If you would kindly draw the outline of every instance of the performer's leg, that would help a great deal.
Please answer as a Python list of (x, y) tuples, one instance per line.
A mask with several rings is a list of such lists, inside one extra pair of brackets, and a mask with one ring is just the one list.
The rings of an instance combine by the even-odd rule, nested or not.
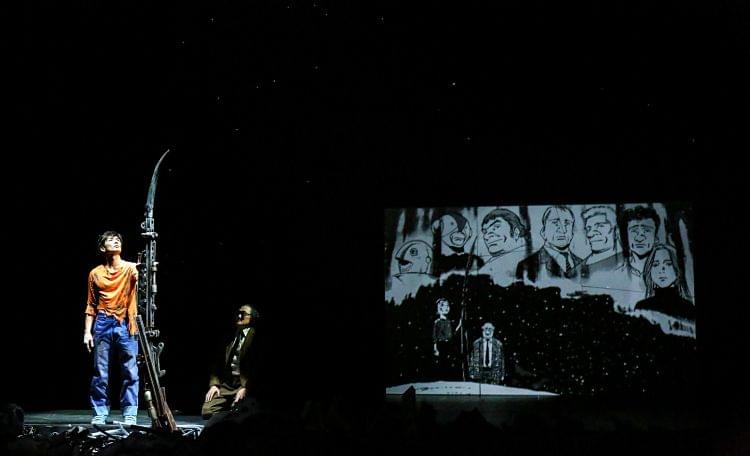
[(445, 380), (449, 380), (454, 381), (462, 379), (461, 365), (458, 351), (455, 346), (455, 344), (450, 342), (446, 344), (446, 376)]
[(437, 380), (441, 380), (442, 372), (442, 358), (445, 354), (440, 351), (442, 347), (438, 341), (437, 346), (439, 354), (436, 357), (433, 353), (431, 356), (432, 366), (432, 370), (429, 374), (430, 376), (430, 380), (436, 381)]
[(139, 375), (137, 363), (137, 357), (139, 348), (138, 343), (137, 336), (131, 336), (128, 331), (127, 319), (116, 328), (116, 340), (118, 348), (121, 365), (121, 373), (123, 382), (120, 394), (120, 403), (123, 416), (133, 416), (137, 415), (139, 394)]
[(436, 370), (435, 368), (434, 380), (442, 381), (451, 380), (449, 370), (450, 354), (449, 350), (450, 350), (449, 344), (445, 342), (437, 342), (437, 346), (439, 354), (435, 360)]
[(220, 395), (210, 401), (204, 403), (202, 407), (201, 414), (204, 419), (208, 419), (213, 415), (222, 411), (228, 411), (233, 403), (235, 395), (240, 388), (223, 382), (219, 385)]
[(207, 402), (203, 403), (201, 411), (201, 414), (204, 419), (208, 419), (215, 414), (220, 412), (224, 410), (228, 410), (232, 399), (220, 395)]
[(109, 375), (109, 361), (112, 338), (111, 329), (107, 317), (103, 314), (97, 314), (94, 331), (94, 372), (90, 387), (90, 401), (95, 415), (100, 416), (107, 416), (109, 413), (108, 385)]
[(480, 382), (483, 383), (487, 384), (492, 383), (492, 373), (489, 368), (485, 367), (482, 367), (482, 373)]
[(498, 386), (501, 382), (501, 372), (498, 366), (492, 369), (492, 383)]

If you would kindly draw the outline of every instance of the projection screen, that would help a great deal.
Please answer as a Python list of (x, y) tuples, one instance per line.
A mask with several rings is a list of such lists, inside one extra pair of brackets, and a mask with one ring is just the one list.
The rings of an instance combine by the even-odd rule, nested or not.
[(388, 208), (384, 215), (386, 342), (386, 393), (399, 394), (412, 385), (419, 394), (492, 394), (529, 395), (670, 394), (694, 391), (696, 379), (696, 311), (691, 237), (692, 207), (685, 203), (640, 203), (636, 204), (589, 204), (439, 208)]

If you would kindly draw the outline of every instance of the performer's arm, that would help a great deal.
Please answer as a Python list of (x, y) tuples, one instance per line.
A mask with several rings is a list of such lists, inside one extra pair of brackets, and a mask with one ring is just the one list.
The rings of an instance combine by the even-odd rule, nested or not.
[(235, 395), (232, 405), (233, 405), (244, 399), (246, 396), (246, 387), (241, 387), (237, 392)]
[[(235, 394), (232, 404), (233, 406), (246, 397), (247, 388), (249, 383), (249, 377), (247, 371), (243, 372), (242, 368), (241, 366), (240, 381), (240, 388)], [(243, 362), (244, 361), (240, 361), (242, 367)], [(246, 360), (244, 363), (249, 364)]]
[(85, 309), (84, 334), (83, 342), (90, 354), (94, 345), (94, 339), (91, 331), (94, 318), (96, 314), (96, 294), (94, 288), (95, 285), (94, 280), (93, 272), (90, 272), (88, 277), (87, 296), (87, 301)]
[(137, 293), (138, 275), (137, 269), (134, 264), (132, 268), (131, 285), (129, 303), (127, 308), (128, 322), (128, 330), (130, 335), (133, 336), (137, 333), (138, 328), (136, 319), (137, 311), (137, 304), (138, 297)]
[(500, 377), (500, 381), (503, 382), (505, 378), (506, 373), (505, 370), (505, 365), (504, 352), (502, 344), (500, 344), (499, 347), (499, 354), (498, 358), (499, 362)]
[(91, 332), (94, 316), (86, 314), (84, 324), (84, 335), (83, 342), (90, 353), (93, 348), (94, 344), (93, 336)]
[(220, 395), (220, 391), (217, 385), (212, 385), (209, 389), (205, 397), (205, 402), (208, 402), (217, 397)]
[(210, 377), (209, 382), (209, 389), (205, 397), (205, 402), (208, 402), (216, 397), (220, 396), (220, 391), (219, 386), (221, 382), (219, 377), (219, 373), (218, 364), (214, 361), (211, 365)]
[(435, 356), (439, 356), (439, 353), (437, 345), (437, 341), (438, 325), (439, 319), (434, 322), (433, 327), (433, 353)]

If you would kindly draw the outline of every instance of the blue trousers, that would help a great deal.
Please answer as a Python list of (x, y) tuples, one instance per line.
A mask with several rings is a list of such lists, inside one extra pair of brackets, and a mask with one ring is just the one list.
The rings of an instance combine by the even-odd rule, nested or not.
[(131, 336), (128, 331), (128, 322), (127, 318), (120, 324), (114, 316), (108, 316), (102, 312), (98, 312), (96, 318), (94, 328), (94, 374), (91, 382), (90, 393), (90, 401), (96, 415), (109, 415), (110, 406), (109, 401), (109, 369), (110, 355), (114, 348), (119, 359), (122, 382), (120, 397), (121, 410), (123, 415), (136, 415), (138, 410), (139, 380), (137, 362), (138, 348), (138, 341), (136, 336)]

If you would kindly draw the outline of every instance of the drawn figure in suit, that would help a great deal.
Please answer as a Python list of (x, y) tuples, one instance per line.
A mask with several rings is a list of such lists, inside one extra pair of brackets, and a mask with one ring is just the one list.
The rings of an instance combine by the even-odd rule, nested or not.
[(570, 244), (572, 240), (575, 220), (572, 210), (563, 204), (547, 207), (542, 218), (542, 227), (540, 233), (545, 245), (536, 252), (519, 263), (515, 273), (518, 280), (526, 279), (535, 283), (540, 278), (546, 277), (561, 278), (569, 278), (575, 275), (575, 269), (583, 260), (570, 251)]
[(491, 323), (487, 322), (482, 325), (482, 336), (474, 341), (469, 363), (469, 376), (473, 379), (481, 383), (492, 384), (500, 384), (504, 381), (505, 375), (505, 363), (502, 343), (494, 337), (495, 326)]

